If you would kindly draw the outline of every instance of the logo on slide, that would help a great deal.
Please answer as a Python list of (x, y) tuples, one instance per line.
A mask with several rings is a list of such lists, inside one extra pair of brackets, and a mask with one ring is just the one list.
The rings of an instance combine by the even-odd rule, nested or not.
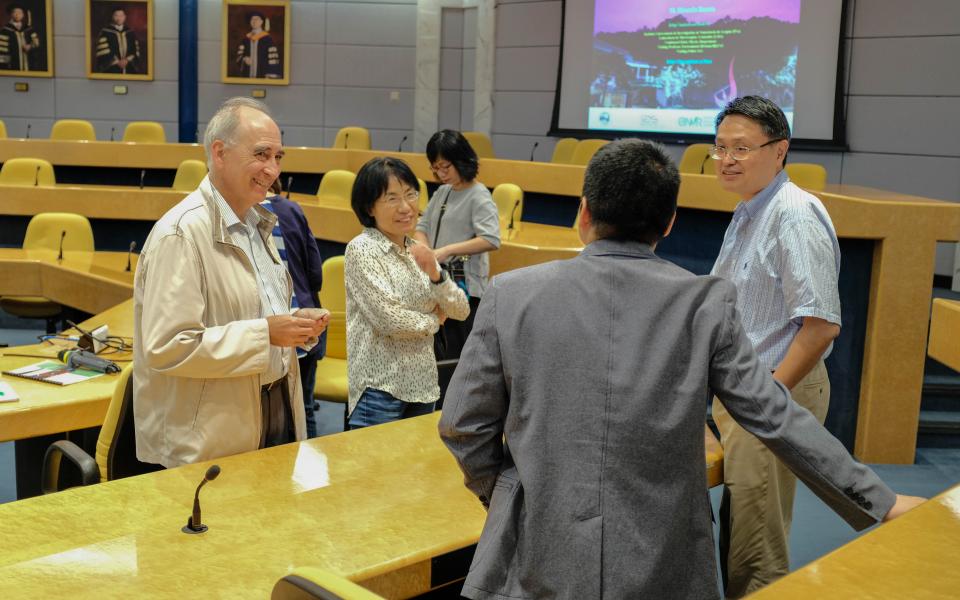
[(599, 122), (603, 125), (608, 125), (610, 121), (611, 117), (609, 112), (603, 111), (605, 112), (600, 113), (598, 117)]
[(678, 125), (681, 127), (704, 127), (704, 122), (702, 117), (688, 117), (682, 116), (678, 118)]

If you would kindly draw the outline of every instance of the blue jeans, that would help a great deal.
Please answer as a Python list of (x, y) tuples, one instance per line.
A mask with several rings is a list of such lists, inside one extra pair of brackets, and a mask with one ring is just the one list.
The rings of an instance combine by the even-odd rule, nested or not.
[(313, 394), (315, 384), (317, 365), (318, 359), (316, 355), (308, 354), (298, 359), (299, 365), (300, 375), (303, 391), (303, 397), (305, 412), (307, 437), (312, 438), (317, 437), (317, 427), (315, 419), (315, 402)]
[(349, 426), (351, 430), (418, 416), (433, 412), (435, 403), (408, 403), (393, 397), (390, 393), (366, 387), (349, 419)]

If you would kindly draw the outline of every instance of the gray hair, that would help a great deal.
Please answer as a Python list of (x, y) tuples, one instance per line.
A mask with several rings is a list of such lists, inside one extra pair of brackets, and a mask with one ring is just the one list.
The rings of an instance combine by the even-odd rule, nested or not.
[(208, 123), (204, 135), (204, 146), (208, 169), (212, 170), (212, 144), (219, 139), (229, 146), (233, 143), (236, 130), (240, 123), (239, 112), (242, 107), (256, 110), (272, 118), (270, 111), (266, 104), (257, 100), (247, 97), (233, 97), (223, 102)]

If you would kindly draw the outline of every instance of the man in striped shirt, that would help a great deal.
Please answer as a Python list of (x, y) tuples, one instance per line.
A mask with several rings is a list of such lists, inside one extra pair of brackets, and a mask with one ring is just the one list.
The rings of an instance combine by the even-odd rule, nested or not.
[[(737, 286), (737, 309), (762, 364), (791, 391), (793, 398), (823, 423), (829, 404), (830, 385), (824, 362), (841, 327), (838, 285), (840, 251), (833, 223), (819, 199), (790, 182), (784, 168), (790, 137), (789, 125), (783, 111), (774, 103), (754, 95), (733, 100), (717, 116), (716, 144), (711, 153), (721, 188), (738, 195), (743, 201), (737, 206), (711, 274), (728, 279)], [(727, 598), (739, 598), (769, 583), (789, 571), (788, 542), (796, 478), (761, 442), (738, 425), (716, 399), (712, 409), (725, 451), (724, 468), (725, 488), (720, 514), (721, 569)]]

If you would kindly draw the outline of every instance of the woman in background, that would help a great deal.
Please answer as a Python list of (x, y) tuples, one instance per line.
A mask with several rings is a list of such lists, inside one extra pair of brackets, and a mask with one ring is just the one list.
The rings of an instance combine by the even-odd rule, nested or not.
[(442, 130), (434, 134), (427, 143), (426, 152), (433, 173), (442, 184), (433, 195), (423, 215), (417, 224), (415, 239), (433, 249), (438, 262), (445, 265), (468, 295), (470, 304), (470, 315), (463, 322), (446, 322), (441, 336), (446, 340), (438, 345), (438, 358), (458, 358), (472, 327), (474, 315), (487, 284), (489, 273), (489, 252), (500, 247), (500, 228), (498, 212), (490, 193), (484, 185), (476, 181), (478, 170), (478, 156), (460, 131)]
[(350, 428), (354, 429), (430, 413), (439, 397), (438, 375), (433, 349), (433, 336), (447, 317), (460, 320), (467, 318), (470, 308), (464, 293), (439, 265), (433, 251), (410, 238), (417, 223), (419, 196), (418, 178), (402, 160), (391, 158), (374, 158), (362, 167), (357, 175), (352, 192), (352, 208), (365, 229), (347, 245), (344, 261), (347, 317), (347, 339)]

